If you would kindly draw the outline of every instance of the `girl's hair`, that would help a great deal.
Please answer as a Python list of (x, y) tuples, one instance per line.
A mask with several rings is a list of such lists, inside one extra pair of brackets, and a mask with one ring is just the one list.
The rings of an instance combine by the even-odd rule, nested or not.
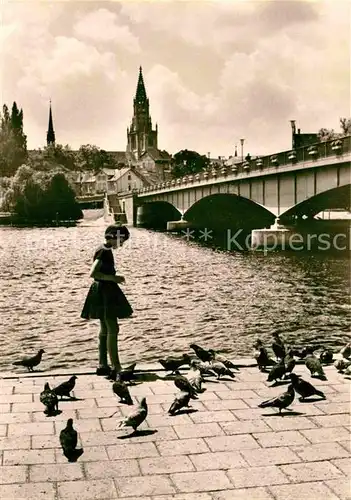
[(116, 239), (120, 237), (124, 237), (125, 241), (129, 239), (130, 235), (128, 228), (124, 226), (111, 225), (106, 228), (105, 233), (105, 238), (108, 239)]

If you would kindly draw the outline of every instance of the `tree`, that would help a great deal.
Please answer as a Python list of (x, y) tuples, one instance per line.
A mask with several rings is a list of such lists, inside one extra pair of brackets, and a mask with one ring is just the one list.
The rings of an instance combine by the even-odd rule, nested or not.
[(113, 160), (109, 154), (104, 150), (102, 150), (96, 146), (88, 144), (89, 145), (82, 145), (79, 149), (78, 154), (78, 158), (77, 162), (80, 170), (88, 170), (96, 173), (103, 168), (115, 168)]
[(16, 102), (14, 102), (12, 107), (11, 116), (6, 103), (3, 107), (3, 110), (1, 118), (0, 133), (0, 177), (7, 176), (13, 176), (20, 165), (24, 163), (27, 157), (26, 138), (25, 134), (23, 132), (23, 111), (18, 109)]
[(82, 217), (82, 212), (79, 205), (76, 201), (74, 191), (69, 185), (67, 180), (62, 173), (49, 173), (36, 171), (26, 165), (24, 165), (18, 168), (15, 176), (11, 179), (11, 183), (5, 193), (3, 207), (4, 210), (14, 213), (18, 220), (25, 222), (49, 222), (61, 220), (76, 220)]
[(205, 155), (201, 155), (197, 152), (185, 149), (180, 151), (173, 156), (171, 164), (171, 175), (175, 178), (181, 177), (186, 175), (193, 174), (203, 171), (209, 164), (209, 159)]
[(64, 171), (75, 171), (77, 168), (75, 154), (68, 145), (64, 146), (60, 144), (51, 144), (41, 149), (35, 151), (30, 154), (27, 162), (29, 166), (36, 170), (41, 171), (59, 170)]
[(321, 142), (332, 140), (350, 135), (351, 133), (351, 119), (349, 118), (341, 118), (339, 119), (340, 123), (341, 132), (336, 132), (332, 129), (321, 128), (318, 133), (318, 137)]

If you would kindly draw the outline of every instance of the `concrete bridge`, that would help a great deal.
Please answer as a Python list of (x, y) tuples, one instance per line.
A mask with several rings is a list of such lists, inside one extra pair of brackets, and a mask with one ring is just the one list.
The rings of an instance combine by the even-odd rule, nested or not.
[(269, 227), (278, 217), (281, 224), (295, 224), (299, 220), (312, 219), (315, 215), (324, 210), (336, 208), (350, 210), (350, 180), (351, 136), (340, 139), (324, 142), (290, 151), (286, 151), (237, 164), (230, 167), (226, 166), (177, 179), (141, 189), (132, 193), (119, 193), (118, 198), (124, 209), (129, 224), (153, 228), (166, 228), (169, 221), (186, 221), (190, 227), (223, 229), (240, 227), (249, 230)]

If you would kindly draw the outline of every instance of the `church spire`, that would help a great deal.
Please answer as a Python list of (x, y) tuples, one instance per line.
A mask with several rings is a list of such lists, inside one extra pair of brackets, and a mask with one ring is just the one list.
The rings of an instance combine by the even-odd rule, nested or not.
[(142, 103), (146, 101), (147, 99), (147, 97), (144, 83), (143, 79), (142, 68), (140, 65), (139, 71), (139, 75), (136, 92), (135, 99), (138, 103)]
[(55, 145), (55, 134), (53, 125), (52, 112), (51, 105), (51, 101), (50, 99), (49, 115), (49, 119), (47, 135), (47, 144), (48, 146), (51, 144)]

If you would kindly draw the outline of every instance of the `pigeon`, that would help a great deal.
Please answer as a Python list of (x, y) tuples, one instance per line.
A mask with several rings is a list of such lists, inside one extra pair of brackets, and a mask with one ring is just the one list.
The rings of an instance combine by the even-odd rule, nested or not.
[(33, 373), (33, 367), (39, 365), (42, 359), (42, 355), (45, 351), (41, 348), (36, 355), (31, 357), (25, 357), (21, 359), (23, 360), (13, 362), (13, 365), (19, 366), (23, 366), (28, 368), (28, 371), (32, 371)]
[(195, 389), (197, 393), (201, 393), (205, 392), (206, 388), (202, 388), (203, 378), (199, 369), (195, 366), (191, 366), (191, 369), (186, 376), (189, 381), (190, 385)]
[(119, 374), (117, 374), (116, 381), (113, 383), (112, 388), (113, 393), (120, 398), (120, 402), (123, 403), (130, 405), (133, 405), (133, 401), (130, 394), (128, 387), (119, 377)]
[(284, 360), (281, 361), (281, 362), (272, 368), (268, 375), (267, 381), (270, 382), (280, 380), (282, 379), (286, 372), (286, 368), (284, 362)]
[(351, 356), (351, 342), (348, 342), (340, 351), (340, 355), (341, 353), (342, 357), (348, 360)]
[(313, 395), (317, 395), (323, 398), (324, 399), (326, 399), (324, 394), (323, 392), (318, 390), (310, 383), (302, 379), (301, 377), (294, 373), (291, 373), (290, 376), (291, 382), (293, 386), (295, 391), (301, 395), (300, 401), (308, 397)]
[(175, 356), (168, 356), (167, 358), (158, 360), (161, 365), (163, 366), (166, 371), (170, 371), (173, 373), (185, 364), (189, 365), (190, 361), (190, 359), (189, 355), (185, 354), (183, 354), (183, 355), (179, 357)]
[(191, 360), (190, 365), (193, 368), (195, 368), (199, 370), (201, 374), (201, 376), (209, 375), (210, 376), (217, 376), (217, 373), (214, 372), (211, 367), (210, 363), (206, 362), (202, 362), (198, 360), (194, 359), (195, 360)]
[(62, 447), (64, 456), (68, 459), (69, 462), (76, 462), (79, 457), (83, 454), (83, 449), (77, 449), (77, 431), (73, 427), (73, 419), (71, 418), (67, 420), (67, 424), (65, 429), (61, 430), (59, 438), (61, 446)]
[(274, 339), (272, 345), (272, 349), (278, 361), (279, 360), (284, 359), (285, 355), (286, 357), (286, 352), (284, 344), (280, 337), (278, 333), (274, 332), (276, 333), (273, 333), (273, 337)]
[(173, 378), (175, 386), (183, 392), (185, 392), (189, 393), (191, 399), (198, 399), (197, 394), (197, 392), (190, 383), (188, 379), (180, 374), (179, 371), (176, 371), (175, 374), (174, 378)]
[(74, 389), (75, 385), (75, 382), (77, 378), (74, 374), (69, 380), (62, 383), (53, 389), (53, 391), (56, 395), (61, 397), (61, 399), (62, 399), (64, 395), (66, 397), (71, 398), (70, 392)]
[(194, 350), (196, 355), (200, 360), (204, 362), (208, 362), (212, 360), (213, 359), (213, 355), (210, 351), (205, 349), (201, 347), (196, 344), (190, 344), (190, 346), (189, 347)]
[(49, 383), (45, 383), (44, 389), (40, 394), (40, 401), (46, 408), (47, 409), (43, 412), (49, 416), (51, 416), (55, 415), (58, 410), (58, 400), (57, 396), (54, 391), (50, 389)]
[(209, 349), (208, 353), (209, 352), (213, 357), (212, 360), (217, 361), (222, 363), (228, 368), (230, 368), (239, 371), (239, 368), (228, 359), (224, 356), (219, 354), (215, 351), (213, 349)]
[(190, 393), (186, 392), (181, 392), (174, 400), (171, 406), (168, 411), (169, 415), (173, 415), (182, 408), (184, 407), (188, 407), (189, 405), (190, 397)]
[(289, 384), (286, 392), (285, 392), (279, 396), (263, 402), (258, 405), (261, 408), (271, 407), (280, 409), (279, 410), (279, 414), (281, 414), (282, 409), (286, 409), (294, 401), (295, 395), (293, 384)]
[(232, 378), (235, 378), (235, 374), (228, 368), (222, 363), (217, 361), (215, 361), (210, 363), (210, 366), (211, 370), (215, 372), (217, 376), (217, 379), (220, 379), (221, 376), (228, 376)]
[(347, 360), (343, 358), (335, 361), (334, 364), (335, 368), (341, 373), (345, 370), (351, 365), (351, 361), (347, 361)]
[(295, 359), (294, 358), (294, 351), (291, 349), (289, 349), (286, 356), (285, 355), (284, 361), (286, 369), (286, 372), (291, 373), (295, 367), (296, 363)]
[(148, 409), (145, 396), (143, 397), (136, 411), (135, 411), (128, 416), (119, 423), (119, 427), (132, 427), (135, 433), (135, 430), (136, 432), (138, 426), (146, 419), (148, 413)]
[(125, 382), (129, 382), (135, 378), (135, 373), (134, 375), (136, 365), (137, 363), (135, 362), (118, 372), (118, 376), (119, 380)]
[(257, 350), (255, 351), (254, 356), (257, 362), (257, 365), (260, 371), (261, 371), (265, 370), (267, 366), (272, 366), (276, 365), (276, 362), (272, 359), (269, 356), (267, 351), (263, 346), (262, 342), (258, 339), (255, 345), (254, 346)]
[(324, 349), (320, 354), (319, 358), (320, 362), (325, 364), (332, 363), (333, 361), (333, 352), (329, 349)]
[(345, 369), (344, 374), (344, 375), (349, 376), (351, 376), (351, 365), (350, 365)]
[(325, 373), (321, 364), (317, 357), (312, 354), (309, 354), (305, 359), (305, 364), (308, 369), (310, 371), (312, 378), (316, 374), (318, 375), (316, 376), (322, 380), (327, 380)]

